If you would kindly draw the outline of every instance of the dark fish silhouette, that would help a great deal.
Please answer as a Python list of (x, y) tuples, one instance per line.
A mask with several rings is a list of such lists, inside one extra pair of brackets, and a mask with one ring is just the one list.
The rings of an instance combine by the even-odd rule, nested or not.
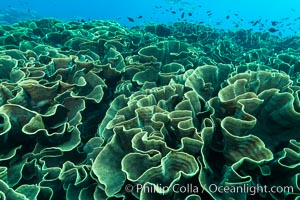
[(275, 21), (271, 21), (272, 26), (276, 26), (279, 22)]
[(140, 19), (144, 17), (142, 16), (138, 16), (139, 17), (136, 17)]
[(273, 28), (269, 28), (269, 32), (273, 33), (278, 31), (276, 30), (278, 29)]
[(176, 14), (176, 11), (172, 11), (171, 10), (172, 14)]
[(226, 19), (229, 19), (231, 17), (228, 15), (227, 14)]
[(131, 22), (135, 22), (135, 20), (133, 18), (129, 17), (126, 18)]
[(300, 19), (300, 17), (298, 17), (293, 20), (295, 21)]
[(181, 18), (184, 18), (185, 13), (184, 12), (181, 14)]
[(188, 12), (188, 16), (192, 16), (192, 15), (191, 11), (189, 14)]
[(249, 22), (253, 25), (251, 26), (255, 26), (262, 20), (257, 20), (255, 21), (251, 21)]

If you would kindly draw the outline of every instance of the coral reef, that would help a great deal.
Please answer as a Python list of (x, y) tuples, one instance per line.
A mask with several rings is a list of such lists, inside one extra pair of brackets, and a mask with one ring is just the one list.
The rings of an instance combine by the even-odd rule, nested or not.
[[(12, 26), (0, 25), (0, 199), (14, 200), (57, 199), (140, 199), (144, 200), (161, 199), (238, 199), (300, 199), (300, 104), (299, 100), (300, 82), (300, 44), (297, 38), (278, 38), (265, 33), (254, 33), (242, 30), (225, 32), (202, 25), (179, 23), (167, 26), (154, 24), (143, 27), (125, 28), (116, 23), (107, 21), (75, 22), (62, 22), (55, 19), (43, 19), (32, 21), (20, 22)], [(290, 186), (294, 190), (277, 192), (224, 192), (211, 187), (255, 187), (259, 185), (269, 188)]]

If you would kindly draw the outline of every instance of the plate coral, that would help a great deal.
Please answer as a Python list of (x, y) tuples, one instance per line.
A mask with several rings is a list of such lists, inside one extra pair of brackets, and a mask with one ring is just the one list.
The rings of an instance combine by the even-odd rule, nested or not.
[[(57, 199), (132, 199), (175, 199), (196, 200), (205, 199), (300, 199), (300, 103), (299, 99), (300, 83), (300, 42), (298, 37), (279, 38), (268, 33), (259, 33), (242, 30), (224, 32), (207, 26), (181, 22), (170, 25), (150, 24), (144, 27), (125, 28), (114, 22), (105, 21), (77, 22), (62, 22), (52, 18), (0, 26), (0, 199), (14, 200)], [(269, 188), (290, 186), (294, 190), (281, 192), (224, 192), (211, 187), (254, 187), (258, 185)]]

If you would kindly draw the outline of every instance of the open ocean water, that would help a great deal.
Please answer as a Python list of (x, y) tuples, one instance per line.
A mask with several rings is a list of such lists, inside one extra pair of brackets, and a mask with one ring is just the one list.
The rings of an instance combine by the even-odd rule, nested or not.
[(219, 29), (245, 29), (263, 32), (268, 31), (275, 35), (283, 36), (294, 35), (298, 35), (300, 26), (300, 15), (299, 2), (293, 0), (279, 1), (281, 0), (267, 1), (250, 1), (228, 0), (224, 1), (220, 0), (207, 1), (170, 0), (144, 0), (146, 1), (130, 0), (125, 1), (119, 0), (113, 0), (109, 1), (101, 0), (88, 0), (90, 1), (75, 0), (71, 1), (67, 0), (62, 1), (50, 0), (39, 1), (39, 0), (9, 0), (1, 2), (0, 6), (1, 10), (0, 19), (0, 23), (13, 23), (24, 20), (51, 17), (66, 21), (72, 21), (83, 20), (87, 22), (93, 20), (112, 20), (129, 27), (139, 25), (145, 25), (149, 23), (156, 23), (171, 24), (175, 22), (189, 22), (197, 24), (203, 23)]
[(114, 199), (139, 200), (300, 200), (300, 3), (294, 0), (278, 1), (207, 0), (203, 1), (173, 0), (22, 0), (1, 0), (0, 9), (0, 200), (110, 200)]

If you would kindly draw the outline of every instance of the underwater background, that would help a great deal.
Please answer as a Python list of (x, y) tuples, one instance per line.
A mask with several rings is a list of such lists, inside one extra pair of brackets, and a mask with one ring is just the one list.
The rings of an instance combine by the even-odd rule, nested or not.
[(117, 22), (124, 26), (131, 27), (137, 25), (144, 25), (150, 23), (158, 23), (169, 24), (180, 21), (196, 23), (203, 23), (221, 29), (251, 29), (257, 31), (268, 31), (276, 35), (286, 36), (291, 35), (299, 35), (300, 21), (300, 15), (299, 2), (295, 0), (284, 0), (286, 1), (277, 0), (271, 1), (267, 0), (261, 1), (257, 0), (251, 1), (227, 0), (198, 1), (196, 0), (146, 0), (142, 1), (136, 0), (112, 0), (108, 1), (104, 0), (89, 0), (85, 1), (79, 0), (65, 0), (61, 1), (55, 0), (8, 0), (1, 2), (0, 8), (1, 10), (0, 17), (0, 23), (13, 23), (22, 20), (45, 18), (50, 17), (65, 21), (75, 21), (82, 20), (86, 21), (97, 20), (112, 20)]
[(7, 0), (0, 3), (0, 199), (13, 200), (77, 200), (111, 200), (115, 199), (132, 200), (138, 199), (145, 200), (258, 200), (263, 199), (300, 200), (300, 7), (298, 1), (265, 1), (213, 0), (207, 1), (167, 0), (109, 0), (77, 0), (69, 1)]

